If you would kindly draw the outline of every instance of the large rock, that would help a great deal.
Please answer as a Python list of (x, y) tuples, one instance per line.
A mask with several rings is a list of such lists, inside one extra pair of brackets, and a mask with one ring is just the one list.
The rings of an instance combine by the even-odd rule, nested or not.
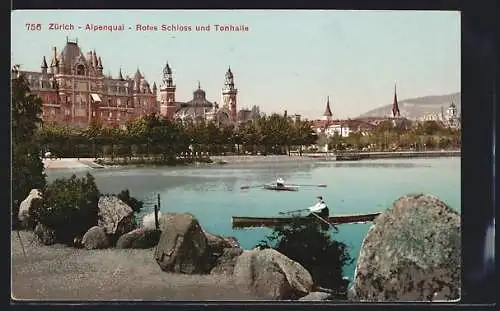
[(209, 274), (220, 274), (228, 276), (233, 274), (234, 268), (238, 257), (243, 253), (243, 249), (234, 247), (229, 248), (224, 248), (221, 255), (216, 258), (214, 265)]
[(198, 222), (192, 215), (186, 214), (163, 214), (161, 219), (162, 224), (166, 229), (162, 231), (155, 253), (155, 258), (161, 269), (167, 272), (176, 272), (189, 274), (198, 273), (206, 273), (209, 268), (209, 256), (207, 240)]
[(138, 228), (121, 236), (118, 240), (116, 244), (116, 248), (123, 249), (131, 248), (134, 249), (146, 249), (151, 248), (157, 245), (161, 235), (161, 231), (153, 229), (145, 228)]
[(301, 301), (323, 301), (331, 299), (332, 295), (333, 294), (322, 292), (313, 292), (299, 299)]
[(85, 233), (82, 239), (81, 244), (87, 249), (101, 249), (108, 248), (110, 245), (108, 237), (103, 227), (97, 226), (93, 226)]
[(381, 214), (375, 221), (364, 240), (362, 246), (357, 264), (353, 289), (355, 298), (362, 301), (413, 301), (450, 300), (459, 298), (461, 267), (461, 244), (460, 215), (436, 197), (422, 194), (404, 196), (395, 201), (392, 209)]
[[(240, 245), (236, 238), (232, 237), (225, 237), (217, 235), (204, 231), (204, 233), (207, 239), (208, 250), (210, 259), (208, 264), (212, 267), (218, 264), (219, 257), (223, 255), (224, 249), (229, 248), (233, 248), (240, 249)], [(233, 259), (225, 258), (223, 260), (225, 264), (228, 260), (230, 261)], [(234, 267), (234, 262), (233, 265)]]
[(98, 217), (99, 215), (98, 226), (103, 228), (106, 234), (118, 237), (135, 229), (135, 225), (132, 208), (115, 196), (100, 196), (98, 203)]
[(27, 228), (31, 227), (31, 214), (33, 210), (37, 208), (41, 208), (42, 202), (42, 194), (40, 190), (36, 189), (32, 189), (29, 194), (21, 203), (19, 209), (18, 218), (23, 228)]
[(313, 289), (313, 281), (309, 272), (298, 263), (273, 249), (245, 251), (237, 258), (233, 273), (236, 284), (244, 290), (249, 290), (252, 294), (264, 299), (273, 300), (296, 299), (306, 295)]
[(240, 245), (237, 239), (233, 237), (225, 237), (217, 235), (204, 231), (204, 233), (207, 239), (209, 249), (215, 253), (222, 253), (223, 248), (238, 248), (241, 246)]
[(38, 223), (34, 229), (34, 233), (37, 238), (39, 242), (45, 245), (51, 245), (56, 243), (56, 235), (55, 230), (52, 229), (43, 224), (39, 223)]

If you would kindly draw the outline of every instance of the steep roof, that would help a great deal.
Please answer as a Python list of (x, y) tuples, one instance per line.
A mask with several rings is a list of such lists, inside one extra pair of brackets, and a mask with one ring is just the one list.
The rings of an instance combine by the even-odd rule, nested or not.
[(330, 106), (329, 97), (328, 95), (326, 106), (325, 111), (323, 115), (324, 116), (328, 117), (332, 117), (332, 112)]

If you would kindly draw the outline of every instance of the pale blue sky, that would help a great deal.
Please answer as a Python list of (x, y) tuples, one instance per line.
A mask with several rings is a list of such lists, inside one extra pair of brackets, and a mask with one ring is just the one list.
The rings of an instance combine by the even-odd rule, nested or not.
[[(298, 113), (311, 119), (323, 115), (327, 96), (330, 96), (334, 118), (354, 117), (373, 108), (392, 103), (394, 83), (398, 84), (398, 95), (400, 99), (429, 95), (447, 94), (460, 91), (460, 16), (458, 12), (402, 11), (228, 11), (48, 11), (15, 11), (12, 15), (12, 64), (21, 64), (24, 70), (39, 70), (43, 55), (50, 58), (52, 46), (63, 49), (67, 37), (76, 38), (84, 54), (92, 48), (102, 57), (104, 72), (117, 76), (120, 66), (125, 74), (132, 75), (138, 66), (148, 81), (160, 84), (163, 66), (168, 61), (172, 67), (177, 88), (176, 100), (185, 101), (190, 99), (199, 79), (210, 100), (220, 102), (225, 73), (229, 64), (234, 73), (239, 107), (260, 106), (262, 111), (269, 113), (288, 110), (289, 114)], [(178, 24), (193, 26), (193, 32), (139, 32), (128, 30), (123, 32), (51, 31), (47, 29), (50, 22), (69, 23), (83, 26), (88, 23), (101, 24), (149, 25)], [(221, 24), (248, 25), (250, 31), (241, 33), (195, 32), (194, 25)], [(43, 31), (27, 31), (25, 23), (42, 23)]]

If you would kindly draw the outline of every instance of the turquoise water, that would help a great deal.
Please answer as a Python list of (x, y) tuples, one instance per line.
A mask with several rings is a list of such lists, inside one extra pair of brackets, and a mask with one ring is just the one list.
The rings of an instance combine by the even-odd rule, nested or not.
[[(126, 188), (130, 189), (133, 196), (141, 198), (151, 197), (153, 192), (161, 193), (161, 211), (166, 212), (190, 212), (196, 216), (205, 230), (218, 234), (235, 236), (244, 248), (252, 248), (269, 233), (269, 229), (245, 229), (233, 230), (231, 224), (231, 216), (277, 216), (280, 211), (297, 210), (313, 205), (317, 195), (322, 195), (329, 207), (331, 214), (355, 214), (381, 211), (391, 206), (393, 201), (402, 195), (413, 193), (423, 193), (436, 195), (457, 211), (461, 211), (460, 158), (434, 158), (432, 159), (391, 159), (350, 162), (328, 162), (308, 163), (286, 162), (235, 165), (173, 168), (169, 167), (91, 170), (101, 191), (105, 193), (115, 193)], [(333, 237), (348, 244), (351, 256), (357, 259), (362, 241), (371, 224), (345, 224), (339, 226), (339, 231)], [(305, 187), (296, 192), (276, 192), (257, 188), (245, 190), (239, 188), (245, 185), (257, 185), (275, 180), (279, 176), (289, 183), (302, 184), (327, 184), (328, 188)], [(48, 180), (73, 174), (83, 175), (85, 171), (58, 170), (48, 172)], [(355, 267), (355, 263), (344, 269), (345, 275), (352, 279)]]

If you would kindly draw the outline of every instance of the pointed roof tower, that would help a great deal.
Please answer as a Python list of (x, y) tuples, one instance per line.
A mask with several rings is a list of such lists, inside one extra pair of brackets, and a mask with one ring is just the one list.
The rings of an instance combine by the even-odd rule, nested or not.
[(41, 68), (43, 69), (47, 69), (48, 67), (45, 56), (44, 56), (42, 61)]
[(134, 75), (134, 80), (139, 80), (143, 78), (143, 77), (139, 69), (139, 67), (137, 67), (136, 73)]
[(393, 117), (400, 117), (400, 112), (397, 97), (396, 85), (395, 83), (394, 90), (394, 97), (393, 101), (392, 110)]
[(59, 62), (57, 58), (57, 48), (55, 47), (53, 47), (53, 51), (51, 61), (51, 65), (49, 66), (54, 67), (55, 67), (59, 65)]
[(332, 112), (330, 106), (329, 96), (328, 95), (327, 100), (325, 111), (323, 115), (324, 117), (331, 118), (332, 116)]
[(95, 67), (99, 66), (98, 65), (98, 59), (96, 53), (96, 52), (97, 51), (93, 50), (92, 55), (92, 65)]

